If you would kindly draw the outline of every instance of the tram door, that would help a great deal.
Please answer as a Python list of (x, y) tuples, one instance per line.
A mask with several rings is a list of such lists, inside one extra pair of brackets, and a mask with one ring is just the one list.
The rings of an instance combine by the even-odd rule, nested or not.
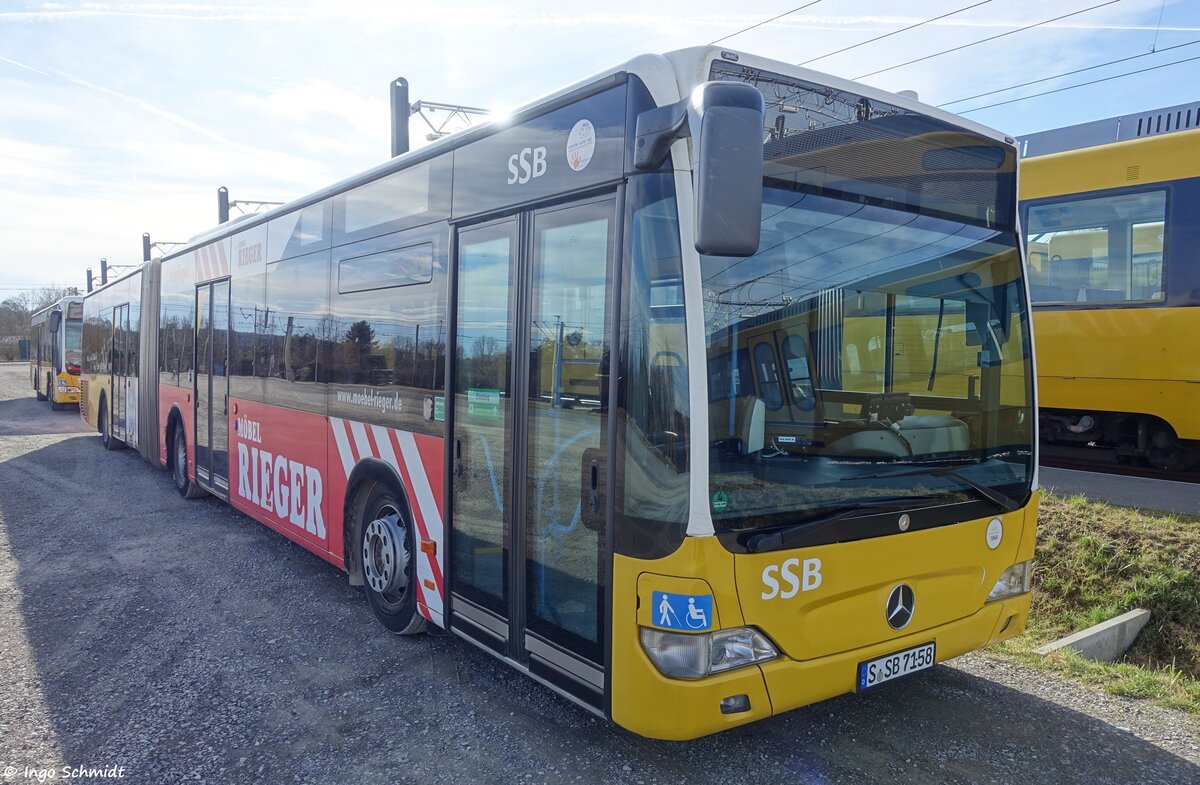
[(196, 324), (195, 424), (196, 431), (194, 437), (197, 483), (225, 498), (229, 490), (228, 419), (228, 373), (230, 306), (230, 288), (229, 279), (196, 286)]
[(610, 313), (615, 214), (613, 198), (533, 211), (457, 232), (457, 312), (453, 350), (451, 474), (452, 494), (451, 589), (454, 627), (587, 703), (603, 705), (607, 564), (605, 505), (608, 369), (611, 340)]

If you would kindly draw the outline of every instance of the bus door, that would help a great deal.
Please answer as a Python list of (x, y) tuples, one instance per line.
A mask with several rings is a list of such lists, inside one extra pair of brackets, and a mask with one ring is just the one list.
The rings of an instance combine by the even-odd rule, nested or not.
[(534, 674), (585, 703), (603, 709), (607, 626), (608, 538), (605, 498), (608, 459), (607, 408), (615, 201), (605, 198), (530, 212), (458, 231), (456, 246), (456, 318), (451, 389), (451, 579), (453, 628), (528, 668)]
[(129, 340), (129, 303), (114, 307), (113, 311), (111, 361), (111, 432), (114, 437), (123, 442), (128, 439), (129, 425), (127, 413), (127, 359), (130, 351)]
[(229, 353), (230, 291), (229, 279), (198, 285), (196, 291), (196, 321), (197, 327), (195, 369), (195, 462), (197, 483), (223, 498), (227, 498), (229, 489), (228, 422), (228, 399), (229, 389), (227, 367)]

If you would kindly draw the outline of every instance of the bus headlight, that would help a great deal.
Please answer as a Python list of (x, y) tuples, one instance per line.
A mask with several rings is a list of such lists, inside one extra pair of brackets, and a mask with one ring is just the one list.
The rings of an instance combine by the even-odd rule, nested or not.
[(1003, 572), (987, 598), (989, 602), (1029, 592), (1031, 583), (1032, 561), (1025, 561), (1012, 566)]
[(641, 627), (641, 641), (643, 648), (659, 671), (670, 678), (697, 679), (713, 674), (779, 657), (777, 650), (765, 636), (756, 629), (746, 627), (721, 630), (706, 634), (683, 634)]

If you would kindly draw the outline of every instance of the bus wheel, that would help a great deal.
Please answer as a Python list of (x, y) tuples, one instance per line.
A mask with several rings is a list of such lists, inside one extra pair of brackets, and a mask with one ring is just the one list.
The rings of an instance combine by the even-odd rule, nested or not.
[(56, 401), (53, 393), (53, 389), (51, 379), (47, 376), (46, 387), (46, 397), (50, 402), (52, 411), (60, 411), (64, 408), (64, 405)]
[(395, 493), (385, 484), (375, 483), (360, 491), (359, 520), (361, 543), (358, 556), (361, 560), (362, 572), (368, 602), (377, 619), (392, 633), (409, 636), (425, 630), (425, 619), (417, 613), (416, 602), (413, 526), (405, 518)]
[(102, 397), (100, 403), (98, 421), (98, 430), (101, 436), (102, 444), (106, 450), (117, 450), (120, 444), (111, 435), (110, 425), (106, 399)]
[(188, 479), (186, 438), (183, 426), (177, 422), (172, 430), (172, 465), (171, 470), (173, 482), (180, 496), (186, 499), (199, 498), (204, 492), (197, 484)]

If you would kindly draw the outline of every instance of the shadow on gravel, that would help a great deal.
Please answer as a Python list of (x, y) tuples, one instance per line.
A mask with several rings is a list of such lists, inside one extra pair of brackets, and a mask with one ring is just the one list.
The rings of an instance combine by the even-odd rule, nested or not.
[(31, 390), (28, 397), (5, 400), (0, 400), (0, 436), (10, 435), (21, 436), (81, 433), (89, 432), (87, 425), (81, 420), (78, 407), (73, 405), (59, 411), (51, 410), (49, 402), (36, 400)]
[[(7, 674), (0, 699), (5, 765), (126, 766), (126, 782), (205, 781), (339, 783), (493, 782), (606, 783), (1106, 783), (1200, 781), (1200, 768), (1118, 728), (962, 671), (941, 667), (861, 697), (848, 696), (695, 742), (668, 743), (643, 740), (596, 719), (455, 637), (392, 638), (375, 624), (360, 594), (330, 565), (214, 499), (185, 502), (175, 494), (165, 474), (148, 466), (129, 450), (107, 455), (93, 436), (63, 441), (0, 463), (0, 514), (10, 550), (0, 550), (0, 636)], [(34, 721), (39, 701), (49, 717), (43, 729)]]

